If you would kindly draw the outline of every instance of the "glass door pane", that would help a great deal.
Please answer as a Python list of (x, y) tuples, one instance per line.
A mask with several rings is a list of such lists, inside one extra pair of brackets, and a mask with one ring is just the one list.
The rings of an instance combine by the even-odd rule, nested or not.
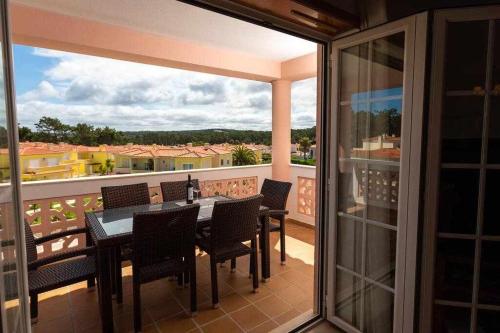
[(403, 110), (403, 87), (405, 59), (405, 31), (389, 35), (340, 50), (339, 76), (340, 84), (339, 96), (338, 183), (336, 257), (336, 270), (335, 316), (362, 332), (393, 332), (395, 294), (396, 256), (397, 247), (402, 124)]
[(2, 53), (0, 60), (0, 177), (0, 289), (0, 324), (3, 332), (25, 332), (29, 329), (26, 318), (27, 314), (25, 310), (27, 304), (23, 286), (24, 273), (26, 269), (23, 265), (23, 252), (18, 249), (24, 249), (24, 241), (21, 234), (22, 223), (20, 220), (19, 207), (16, 203), (17, 198), (15, 194), (19, 187), (19, 181), (15, 165), (17, 153), (12, 124), (16, 124), (13, 103), (8, 103), (8, 100), (12, 101), (12, 83), (11, 70), (7, 74), (6, 69), (11, 67), (10, 47), (6, 43), (5, 27), (7, 1), (1, 1), (0, 6), (0, 49)]
[[(466, 9), (435, 14), (435, 43), (445, 47), (435, 51), (435, 58), (431, 91), (430, 117), (435, 119), (429, 121), (429, 142), (435, 142), (428, 156), (429, 164), (436, 166), (428, 170), (427, 194), (428, 202), (425, 236), (428, 241), (422, 261), (426, 266), (422, 280), (433, 287), (422, 288), (423, 312), (420, 324), (423, 330), (431, 332), (497, 332), (500, 327), (497, 323), (500, 316), (500, 229), (496, 209), (500, 196), (500, 160), (499, 156), (500, 120), (500, 30), (499, 11), (491, 7), (478, 12), (471, 17)], [(437, 118), (439, 125), (432, 124)]]

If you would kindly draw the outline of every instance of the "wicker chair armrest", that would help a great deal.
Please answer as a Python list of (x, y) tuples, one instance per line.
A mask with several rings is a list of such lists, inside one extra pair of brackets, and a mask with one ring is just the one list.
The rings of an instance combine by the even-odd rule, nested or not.
[(32, 262), (28, 263), (28, 270), (33, 270), (45, 265), (51, 264), (60, 261), (76, 257), (85, 255), (89, 256), (94, 254), (96, 249), (93, 245), (92, 247), (88, 247), (81, 249), (70, 251), (65, 252), (40, 259), (38, 259)]
[(37, 245), (60, 238), (67, 236), (76, 234), (85, 233), (87, 230), (87, 228), (77, 228), (75, 229), (71, 229), (52, 234), (38, 238), (35, 239), (35, 244)]
[(289, 211), (287, 210), (269, 210), (269, 215), (288, 215), (289, 213)]

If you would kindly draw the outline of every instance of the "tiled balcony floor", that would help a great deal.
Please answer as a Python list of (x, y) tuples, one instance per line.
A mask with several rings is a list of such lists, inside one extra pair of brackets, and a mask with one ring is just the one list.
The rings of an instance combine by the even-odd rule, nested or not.
[[(278, 233), (271, 233), (271, 267), (272, 277), (265, 283), (260, 283), (259, 293), (253, 293), (251, 279), (248, 278), (248, 258), (238, 258), (236, 273), (230, 273), (229, 262), (222, 268), (218, 269), (220, 301), (220, 308), (212, 310), (209, 265), (208, 255), (198, 257), (198, 315), (194, 317), (187, 316), (185, 309), (189, 309), (189, 288), (181, 289), (177, 288), (176, 282), (165, 279), (143, 285), (142, 292), (144, 332), (225, 332), (266, 332), (302, 314), (311, 313), (313, 305), (313, 292), (314, 230), (287, 222), (287, 266), (280, 266)], [(100, 332), (100, 321), (97, 300), (97, 291), (87, 291), (85, 283), (81, 283), (39, 295), (39, 322), (33, 326), (33, 331), (37, 333)], [(122, 305), (113, 304), (115, 328), (120, 332), (129, 332), (133, 330), (131, 267), (123, 267), (124, 281), (124, 300)]]

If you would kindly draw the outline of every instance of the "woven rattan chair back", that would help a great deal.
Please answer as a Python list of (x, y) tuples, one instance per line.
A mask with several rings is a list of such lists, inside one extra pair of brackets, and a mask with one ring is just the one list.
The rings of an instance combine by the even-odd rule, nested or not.
[(286, 204), (287, 200), (292, 184), (288, 182), (277, 181), (275, 180), (265, 179), (261, 189), (261, 193), (264, 197), (262, 203), (262, 205), (267, 207), (271, 210), (283, 210), (286, 208)]
[[(160, 184), (163, 200), (164, 202), (171, 201), (181, 200), (186, 199), (186, 192), (187, 180), (185, 181), (179, 181), (161, 182)], [(199, 182), (198, 179), (192, 179), (192, 183), (195, 190), (200, 190)]]
[(254, 239), (256, 237), (259, 211), (263, 197), (261, 194), (247, 198), (223, 201), (219, 201), (215, 202), (213, 210), (210, 228), (210, 246), (212, 249), (223, 248), (226, 246), (230, 246), (238, 242), (242, 242)]
[(200, 207), (198, 204), (159, 211), (134, 214), (133, 225), (133, 264), (137, 268), (161, 262), (167, 258), (172, 259), (179, 259), (192, 257), (194, 252), (196, 229), (196, 223)]
[(109, 209), (125, 207), (131, 206), (142, 205), (150, 204), (151, 202), (148, 185), (147, 183), (138, 183), (136, 184), (115, 186), (101, 187), (101, 191), (104, 209)]
[(28, 222), (24, 220), (25, 233), (25, 237), (27, 256), (27, 262), (29, 263), (34, 261), (37, 260), (37, 252), (35, 240), (34, 235), (30, 226)]

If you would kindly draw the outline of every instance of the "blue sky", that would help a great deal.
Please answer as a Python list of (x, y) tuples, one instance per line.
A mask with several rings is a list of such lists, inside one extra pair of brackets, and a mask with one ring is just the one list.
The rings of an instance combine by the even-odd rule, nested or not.
[[(79, 122), (87, 123), (96, 126), (109, 126), (121, 130), (175, 130), (217, 128), (269, 130), (271, 126), (271, 83), (231, 78), (208, 74), (89, 56), (52, 50), (14, 45), (14, 68), (19, 121), (21, 125), (33, 128), (35, 123), (43, 116), (57, 117), (63, 122), (74, 125)], [(316, 103), (316, 82), (315, 78), (292, 83), (292, 128), (309, 127), (315, 125)]]

